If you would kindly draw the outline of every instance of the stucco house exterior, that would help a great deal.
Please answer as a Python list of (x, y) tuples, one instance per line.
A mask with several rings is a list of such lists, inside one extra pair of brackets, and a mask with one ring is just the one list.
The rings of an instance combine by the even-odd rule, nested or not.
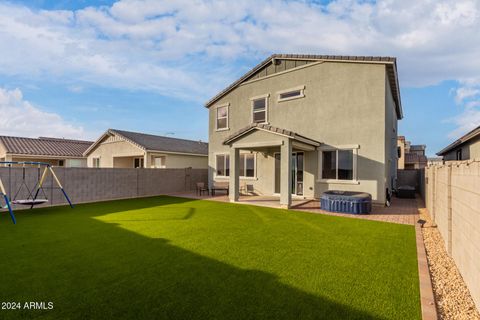
[(437, 153), (438, 156), (442, 156), (444, 161), (461, 160), (480, 159), (480, 125), (455, 141)]
[(404, 136), (398, 136), (397, 141), (397, 146), (399, 151), (398, 166), (399, 170), (419, 169), (423, 169), (427, 166), (428, 160), (425, 153), (426, 149), (426, 145), (412, 145), (411, 142), (406, 140)]
[(387, 196), (395, 186), (397, 165), (397, 120), (403, 118), (395, 57), (372, 57), (274, 54), (266, 59), (206, 103), (209, 113), (209, 185), (216, 181), (228, 181), (230, 189), (230, 202), (238, 201), (240, 183), (251, 184), (256, 194), (279, 196), (282, 207), (290, 207), (292, 197), (317, 198), (326, 190), (346, 190), (367, 192), (371, 194), (374, 202), (385, 204)]
[(208, 164), (208, 144), (204, 142), (181, 139), (127, 131), (114, 129), (108, 129), (105, 133), (98, 138), (83, 154), (87, 159), (88, 167), (115, 168), (185, 168), (189, 167), (194, 168), (207, 168)]
[(53, 166), (76, 167), (87, 167), (87, 158), (83, 156), (83, 152), (88, 149), (88, 147), (92, 145), (93, 141), (87, 141), (57, 138), (44, 137), (34, 138), (6, 136), (0, 136), (0, 161), (16, 161), (20, 162), (24, 161), (48, 163)]

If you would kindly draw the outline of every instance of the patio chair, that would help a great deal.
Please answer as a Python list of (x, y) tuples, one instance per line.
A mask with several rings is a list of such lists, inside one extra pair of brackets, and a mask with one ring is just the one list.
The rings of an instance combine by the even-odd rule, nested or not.
[(201, 196), (202, 196), (203, 192), (206, 192), (208, 196), (209, 192), (209, 189), (206, 187), (204, 182), (197, 182), (196, 185), (196, 193)]

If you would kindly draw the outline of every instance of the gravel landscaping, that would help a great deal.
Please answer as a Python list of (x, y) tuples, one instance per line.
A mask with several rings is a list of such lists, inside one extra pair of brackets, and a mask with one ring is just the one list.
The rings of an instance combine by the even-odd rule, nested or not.
[(457, 319), (480, 320), (480, 314), (476, 308), (472, 298), (466, 285), (452, 258), (448, 255), (444, 245), (444, 242), (438, 229), (432, 225), (432, 221), (425, 208), (419, 209), (420, 218), (426, 221), (422, 230), (432, 281), (438, 314), (440, 319)]

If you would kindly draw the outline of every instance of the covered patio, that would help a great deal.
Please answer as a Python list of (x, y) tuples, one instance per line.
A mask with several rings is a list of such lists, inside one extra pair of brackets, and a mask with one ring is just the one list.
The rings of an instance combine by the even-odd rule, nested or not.
[[(298, 194), (297, 189), (302, 188), (301, 195), (305, 198), (303, 191), (303, 179), (304, 165), (305, 161), (303, 155), (304, 152), (314, 152), (320, 146), (320, 142), (303, 136), (291, 131), (274, 127), (266, 124), (260, 124), (254, 123), (233, 134), (226, 139), (223, 144), (229, 147), (230, 153), (229, 202), (240, 202), (240, 152), (244, 151), (257, 152), (265, 154), (269, 153), (270, 157), (274, 158), (271, 166), (263, 168), (262, 177), (264, 185), (269, 185), (262, 199), (257, 199), (260, 203), (265, 202), (279, 202), (281, 208), (289, 208), (293, 206), (292, 194)], [(301, 170), (302, 174), (301, 181), (298, 180), (297, 154), (302, 154)], [(311, 172), (312, 177), (315, 174)]]

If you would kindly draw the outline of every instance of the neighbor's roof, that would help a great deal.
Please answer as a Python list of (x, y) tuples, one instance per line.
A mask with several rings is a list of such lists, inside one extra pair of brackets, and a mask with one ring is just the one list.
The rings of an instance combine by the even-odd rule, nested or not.
[(363, 63), (382, 63), (386, 65), (390, 84), (393, 97), (396, 103), (398, 117), (403, 119), (403, 113), (402, 109), (399, 85), (396, 62), (396, 57), (368, 56), (351, 56), (329, 55), (316, 55), (294, 54), (273, 54), (257, 65), (237, 80), (223, 90), (211, 99), (205, 103), (205, 107), (209, 107), (225, 95), (237, 87), (258, 71), (263, 68), (276, 59), (295, 60), (337, 61)]
[(274, 134), (285, 136), (303, 142), (313, 145), (318, 146), (320, 145), (320, 142), (309, 138), (289, 130), (279, 128), (269, 125), (265, 124), (253, 123), (234, 133), (226, 138), (223, 142), (224, 146), (225, 145), (229, 144), (234, 141), (246, 134), (254, 130), (261, 130), (270, 132)]
[(437, 153), (436, 154), (440, 156), (445, 154), (476, 137), (480, 137), (480, 126), (479, 126), (474, 129), (463, 136)]
[(0, 143), (2, 143), (5, 148), (7, 153), (12, 154), (25, 155), (48, 156), (71, 157), (83, 157), (83, 154), (93, 142), (89, 141), (76, 140), (57, 138), (42, 137), (36, 138), (17, 137), (7, 136), (0, 136)]
[(405, 156), (405, 163), (426, 163), (427, 161), (427, 157), (423, 155), (419, 155), (416, 153), (406, 153)]
[(106, 137), (112, 135), (117, 135), (135, 145), (147, 151), (154, 151), (174, 153), (179, 153), (201, 155), (208, 155), (208, 143), (197, 141), (161, 136), (127, 131), (114, 129), (109, 129), (83, 154), (87, 154)]

